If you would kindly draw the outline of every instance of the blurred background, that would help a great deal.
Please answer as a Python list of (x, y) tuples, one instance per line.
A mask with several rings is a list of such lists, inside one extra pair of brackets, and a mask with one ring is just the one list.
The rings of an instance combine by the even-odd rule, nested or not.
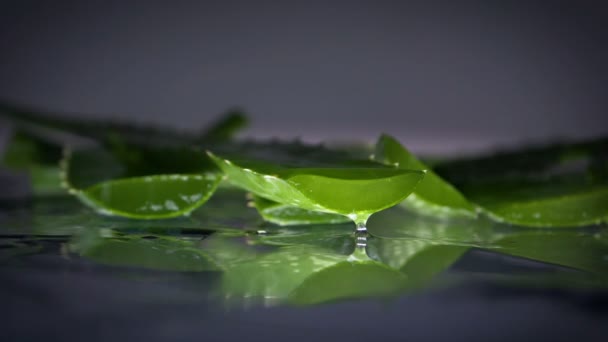
[(129, 119), (196, 130), (230, 107), (239, 106), (246, 110), (253, 122), (246, 136), (300, 138), (305, 141), (364, 139), (371, 142), (382, 132), (395, 135), (414, 151), (426, 153), (470, 152), (499, 146), (564, 138), (575, 139), (608, 134), (608, 27), (608, 11), (603, 1), (501, 1), (320, 1), (215, 1), (17, 1), (0, 1), (0, 99), (78, 116)]

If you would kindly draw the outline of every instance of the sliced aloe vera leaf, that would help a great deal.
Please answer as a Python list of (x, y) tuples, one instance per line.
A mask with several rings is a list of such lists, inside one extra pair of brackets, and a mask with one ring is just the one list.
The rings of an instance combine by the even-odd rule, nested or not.
[(388, 165), (392, 165), (402, 169), (416, 169), (427, 170), (425, 177), (416, 188), (413, 193), (404, 200), (403, 204), (408, 207), (424, 212), (435, 215), (439, 215), (462, 214), (470, 216), (476, 216), (475, 207), (458, 190), (439, 176), (420, 161), (393, 137), (386, 135), (382, 135), (377, 142), (373, 159), (377, 161)]
[[(78, 151), (73, 159), (73, 153), (67, 151), (62, 163), (64, 183), (71, 193), (75, 195), (84, 203), (101, 213), (111, 215), (142, 219), (152, 219), (169, 218), (188, 214), (206, 202), (215, 191), (222, 178), (218, 173), (182, 174), (158, 175), (124, 178), (114, 178), (112, 174), (118, 174), (122, 171), (120, 164), (112, 163), (112, 157), (100, 151), (96, 153), (85, 151)], [(97, 161), (105, 159), (106, 163), (96, 171), (98, 175), (84, 171), (91, 170), (92, 156), (98, 157)]]
[(161, 175), (127, 178), (104, 182), (82, 190), (75, 190), (75, 194), (84, 202), (101, 213), (141, 219), (152, 219), (167, 218), (186, 215), (206, 202), (216, 189), (221, 179), (217, 174), (192, 175), (182, 174), (174, 175)]
[(268, 200), (253, 194), (253, 203), (258, 212), (265, 221), (284, 226), (289, 225), (340, 223), (351, 221), (348, 217), (342, 215), (317, 211), (308, 210), (293, 206)]
[(217, 156), (209, 152), (210, 156), (225, 173), (229, 181), (257, 195), (273, 201), (305, 209), (345, 215), (355, 221), (365, 221), (372, 213), (385, 209), (398, 203), (408, 196), (424, 175), (423, 171), (403, 170), (385, 167), (379, 164), (369, 167), (316, 168), (296, 167), (286, 167), (276, 164), (259, 161), (246, 161), (232, 160)]

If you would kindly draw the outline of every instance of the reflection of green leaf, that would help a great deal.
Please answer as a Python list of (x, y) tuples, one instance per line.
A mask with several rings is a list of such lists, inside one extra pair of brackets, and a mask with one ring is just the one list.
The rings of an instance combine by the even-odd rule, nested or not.
[(601, 275), (608, 275), (608, 245), (601, 240), (601, 235), (607, 233), (591, 233), (557, 230), (559, 231), (533, 231), (517, 233), (498, 239), (494, 243), (498, 252), (544, 262), (573, 268)]
[[(90, 170), (92, 165), (83, 163), (83, 156), (88, 157), (88, 152), (79, 152), (76, 163), (72, 162), (71, 154), (67, 153), (63, 161), (64, 179), (71, 192), (80, 198), (83, 202), (101, 213), (143, 219), (153, 219), (174, 217), (182, 215), (186, 215), (207, 201), (213, 193), (221, 180), (221, 176), (213, 173), (199, 174), (185, 174), (157, 175), (110, 180), (97, 183), (85, 178), (96, 178), (83, 171)], [(106, 178), (110, 174), (101, 168), (101, 176)], [(86, 187), (80, 188), (75, 184), (89, 184), (93, 184)], [(111, 167), (109, 163), (106, 168)], [(81, 177), (84, 173), (85, 177)]]
[(99, 263), (118, 266), (130, 266), (161, 270), (198, 272), (203, 271), (214, 271), (219, 270), (219, 266), (209, 258), (203, 250), (196, 248), (192, 242), (167, 237), (151, 236), (115, 236), (103, 237), (94, 232), (89, 232), (71, 242), (71, 250), (87, 258)]
[(475, 216), (475, 208), (463, 195), (450, 184), (437, 175), (421, 162), (395, 139), (386, 135), (382, 135), (377, 143), (374, 159), (382, 163), (395, 166), (402, 169), (410, 169), (427, 170), (425, 177), (416, 188), (413, 193), (404, 200), (403, 204), (410, 208), (416, 209), (436, 215), (448, 214), (452, 214), (456, 213), (471, 216)]
[(288, 247), (276, 252), (272, 252), (244, 262), (235, 264), (227, 270), (224, 276), (223, 289), (226, 294), (247, 297), (285, 298), (310, 275), (322, 269), (333, 265), (339, 262), (346, 260), (346, 256), (333, 254), (309, 247)]
[(371, 261), (366, 256), (362, 258), (333, 253), (327, 250), (311, 246), (293, 246), (280, 249), (242, 262), (236, 263), (229, 267), (224, 275), (223, 290), (227, 296), (271, 298), (279, 300), (286, 300), (294, 304), (314, 304), (339, 299), (391, 294), (403, 287), (405, 278), (401, 273), (375, 261)]
[(253, 202), (255, 207), (264, 220), (273, 223), (280, 225), (322, 224), (330, 223), (338, 223), (349, 222), (348, 218), (342, 215), (304, 209), (294, 206), (271, 201), (258, 196), (253, 195)]
[(347, 224), (325, 224), (279, 227), (263, 227), (264, 233), (257, 236), (254, 241), (264, 245), (285, 246), (311, 246), (319, 248), (339, 254), (348, 255), (352, 253), (355, 248), (355, 243), (353, 233), (352, 223)]
[(496, 223), (484, 217), (473, 218), (464, 216), (438, 217), (431, 216), (399, 206), (384, 211), (371, 217), (368, 223), (368, 230), (374, 236), (386, 239), (409, 239), (433, 241), (442, 244), (458, 245), (474, 247), (479, 246), (485, 246), (498, 237), (503, 236), (510, 231), (512, 227)]
[(344, 299), (364, 297), (394, 295), (404, 288), (408, 278), (401, 273), (380, 263), (372, 261), (356, 262), (345, 261), (324, 269), (312, 275), (289, 294), (289, 302), (299, 305), (309, 305)]
[(224, 172), (231, 182), (260, 196), (277, 202), (299, 207), (308, 210), (313, 210), (346, 215), (356, 221), (364, 221), (373, 213), (389, 207), (399, 202), (410, 193), (423, 176), (421, 171), (401, 170), (367, 164), (366, 168), (355, 167), (329, 168), (285, 167), (276, 164), (259, 161), (244, 161), (224, 159), (210, 153), (211, 157)]

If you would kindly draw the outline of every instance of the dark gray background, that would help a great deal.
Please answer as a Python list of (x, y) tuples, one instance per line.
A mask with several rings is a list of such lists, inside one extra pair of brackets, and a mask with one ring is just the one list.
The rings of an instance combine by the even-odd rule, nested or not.
[(130, 118), (191, 129), (203, 125), (225, 109), (237, 105), (246, 109), (253, 120), (248, 135), (259, 137), (299, 137), (307, 141), (363, 138), (370, 141), (383, 131), (396, 135), (415, 151), (434, 152), (470, 151), (491, 146), (559, 138), (582, 138), (608, 133), (606, 83), (608, 79), (607, 11), (602, 2), (558, 1), (479, 2), (347, 1), (334, 2), (190, 1), (1, 1), (0, 2), (0, 98), (46, 108), (90, 116)]

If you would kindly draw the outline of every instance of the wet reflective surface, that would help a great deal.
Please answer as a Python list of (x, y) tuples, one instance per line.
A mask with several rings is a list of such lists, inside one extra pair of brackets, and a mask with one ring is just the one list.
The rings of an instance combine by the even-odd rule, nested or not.
[(264, 223), (253, 209), (246, 207), (244, 193), (223, 188), (210, 202), (187, 218), (156, 221), (138, 221), (99, 216), (67, 196), (25, 201), (2, 202), (0, 213), (0, 297), (6, 316), (2, 319), (3, 333), (11, 340), (100, 340), (130, 338), (204, 340), (264, 339), (395, 340), (474, 340), (479, 339), (508, 340), (530, 336), (555, 340), (606, 340), (608, 328), (608, 227), (598, 226), (575, 229), (530, 229), (498, 224), (484, 218), (435, 218), (419, 215), (398, 207), (373, 215), (367, 223), (368, 235), (355, 234), (354, 223), (281, 227)]

